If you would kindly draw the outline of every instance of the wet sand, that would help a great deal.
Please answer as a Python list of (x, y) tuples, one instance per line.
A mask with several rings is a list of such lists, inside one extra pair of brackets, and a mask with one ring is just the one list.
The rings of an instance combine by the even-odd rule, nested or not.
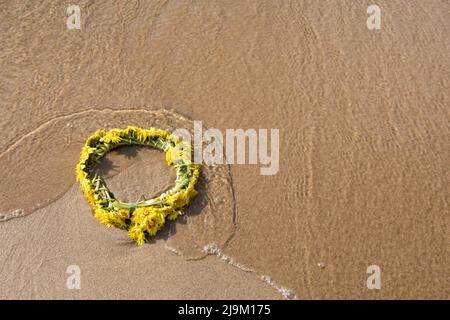
[[(366, 26), (368, 1), (119, 1), (81, 1), (81, 30), (66, 30), (66, 3), (45, 0), (37, 4), (0, 1), (0, 101), (1, 111), (0, 165), (3, 169), (0, 191), (0, 298), (297, 298), (301, 299), (342, 298), (448, 298), (448, 178), (449, 92), (450, 4), (445, 1), (376, 1), (382, 11), (382, 29), (370, 31)], [(96, 129), (137, 125), (145, 127), (155, 126), (170, 130), (181, 127), (192, 129), (192, 120), (200, 120), (209, 128), (280, 128), (280, 170), (275, 176), (262, 176), (256, 165), (204, 167), (200, 195), (184, 217), (167, 226), (154, 241), (136, 248), (124, 231), (106, 229), (94, 219), (75, 179), (74, 170), (83, 141)], [(138, 149), (114, 152), (103, 165), (112, 190), (123, 198), (135, 199), (144, 190), (149, 196), (169, 188), (173, 175), (158, 152)], [(382, 289), (366, 289), (367, 266), (378, 265), (382, 271)], [(81, 290), (66, 289), (67, 265), (81, 266)], [(217, 254), (206, 255), (204, 247), (214, 243)], [(261, 279), (270, 275), (272, 285)]]

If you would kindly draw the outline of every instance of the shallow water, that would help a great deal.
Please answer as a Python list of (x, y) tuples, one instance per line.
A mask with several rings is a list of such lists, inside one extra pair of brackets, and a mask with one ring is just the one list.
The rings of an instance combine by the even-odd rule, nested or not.
[[(100, 128), (107, 130), (117, 127), (121, 128), (132, 125), (148, 128), (152, 126), (166, 130), (185, 129), (192, 131), (193, 125), (191, 121), (176, 113), (162, 110), (158, 111), (140, 111), (136, 110), (104, 111), (92, 110), (54, 119), (25, 136), (0, 155), (1, 167), (10, 168), (3, 176), (5, 185), (14, 186), (3, 191), (0, 200), (1, 221), (6, 221), (12, 218), (24, 216), (57, 200), (71, 188), (75, 182), (74, 169), (79, 157), (80, 151), (87, 137)], [(178, 228), (177, 235), (171, 235), (169, 243), (187, 257), (202, 257), (201, 247), (212, 242), (222, 245), (226, 244), (235, 230), (235, 202), (230, 167), (226, 165), (203, 166), (198, 187), (199, 195), (189, 208), (186, 217), (180, 219), (187, 226)], [(122, 172), (122, 178), (114, 180), (110, 187), (119, 199), (126, 201), (134, 201), (142, 194), (150, 198), (157, 196), (171, 187), (175, 180), (175, 174), (166, 167), (164, 154), (159, 151), (148, 148), (138, 148), (122, 147), (108, 154), (98, 169), (110, 185), (110, 178)], [(38, 182), (46, 184), (37, 188)], [(18, 189), (23, 196), (17, 196)], [(20, 215), (15, 214), (19, 209)]]
[[(169, 129), (199, 119), (209, 128), (280, 128), (280, 170), (275, 176), (260, 176), (259, 166), (251, 165), (211, 168), (206, 183), (206, 205), (198, 204), (200, 213), (188, 215), (188, 223), (175, 222), (176, 233), (167, 235), (167, 241), (189, 257), (198, 257), (204, 245), (217, 241), (224, 254), (261, 275), (269, 275), (276, 283), (293, 289), (299, 298), (446, 298), (447, 250), (448, 245), (447, 144), (450, 129), (448, 125), (450, 24), (447, 1), (378, 0), (382, 13), (382, 30), (370, 31), (366, 26), (368, 1), (161, 1), (78, 1), (82, 11), (82, 30), (67, 30), (65, 24), (66, 3), (46, 0), (37, 5), (29, 3), (0, 4), (0, 75), (1, 79), (0, 96), (1, 118), (0, 163), (3, 170), (0, 197), (0, 214), (17, 209), (13, 215), (25, 215), (39, 208), (44, 211), (74, 185), (73, 169), (84, 139), (96, 129), (131, 124), (165, 126)], [(140, 171), (146, 161), (158, 162), (159, 156), (139, 152), (137, 157), (123, 160), (124, 180), (113, 187), (125, 197), (136, 197), (134, 186), (144, 186), (150, 194), (168, 186), (167, 174), (159, 176), (152, 170)], [(374, 264), (382, 267), (382, 290), (367, 290), (367, 267)], [(147, 180), (129, 182), (134, 171), (159, 180), (154, 185)], [(4, 223), (5, 237), (14, 234), (13, 226), (32, 215)], [(80, 204), (89, 216), (89, 208)]]

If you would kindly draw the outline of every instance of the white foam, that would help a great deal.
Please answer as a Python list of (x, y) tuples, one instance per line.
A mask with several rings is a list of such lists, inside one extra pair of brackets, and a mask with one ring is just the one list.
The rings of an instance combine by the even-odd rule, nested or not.
[(284, 299), (292, 300), (297, 299), (297, 297), (294, 291), (290, 289), (277, 285), (271, 278), (270, 276), (264, 275), (260, 277), (262, 280), (274, 288), (282, 295)]
[(19, 208), (20, 209), (15, 209), (7, 212), (5, 213), (0, 213), (0, 222), (4, 222), (14, 218), (16, 218), (24, 215), (25, 211), (24, 210)]
[(214, 255), (218, 256), (221, 260), (230, 264), (238, 268), (243, 271), (248, 272), (254, 272), (254, 270), (246, 267), (237, 262), (232, 258), (224, 254), (217, 244), (213, 243), (204, 246), (202, 251), (206, 254), (210, 255)]
[[(251, 272), (256, 273), (255, 269), (248, 268), (237, 262), (229, 256), (225, 255), (216, 243), (211, 243), (204, 246), (202, 251), (206, 254), (218, 256), (221, 260), (228, 263), (237, 268), (246, 272)], [(278, 291), (284, 299), (292, 300), (290, 299), (298, 299), (294, 291), (290, 289), (280, 286), (273, 281), (270, 277), (266, 275), (262, 275), (260, 279)]]

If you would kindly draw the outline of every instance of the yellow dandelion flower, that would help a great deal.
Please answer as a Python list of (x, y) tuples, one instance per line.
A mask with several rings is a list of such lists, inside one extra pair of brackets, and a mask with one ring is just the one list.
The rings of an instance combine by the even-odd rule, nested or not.
[(124, 134), (128, 135), (129, 136), (131, 135), (139, 129), (138, 127), (134, 126), (129, 126), (124, 130)]
[(189, 198), (187, 194), (184, 190), (181, 190), (181, 191), (175, 194), (171, 195), (167, 197), (166, 202), (171, 206), (177, 209), (180, 208), (181, 208), (186, 205), (189, 201)]
[(94, 211), (94, 215), (98, 220), (109, 228), (113, 226), (113, 225), (110, 221), (109, 216), (109, 212), (103, 209), (104, 208), (100, 208), (96, 207)]
[(148, 130), (137, 128), (136, 133), (136, 139), (141, 142), (146, 142), (148, 137), (149, 137), (149, 134)]
[(85, 195), (87, 199), (90, 204), (95, 204), (96, 202), (96, 195), (95, 191), (91, 189), (87, 189), (84, 193), (84, 195)]
[(172, 165), (173, 163), (172, 155), (173, 149), (174, 148), (169, 148), (166, 152), (166, 162), (168, 165)]
[(94, 211), (94, 214), (97, 219), (108, 227), (112, 227), (125, 228), (126, 226), (125, 220), (127, 216), (125, 215), (124, 217), (124, 212), (113, 211), (109, 211), (99, 206), (97, 206)]
[(146, 239), (145, 234), (141, 227), (137, 225), (135, 225), (130, 228), (128, 233), (129, 237), (135, 241), (137, 245), (141, 245), (145, 243)]
[(119, 208), (118, 213), (121, 217), (121, 218), (125, 220), (125, 219), (129, 219), (130, 217), (130, 210), (128, 209), (120, 209)]
[(148, 135), (150, 138), (154, 138), (154, 137), (158, 136), (158, 131), (157, 129), (152, 127), (153, 128), (148, 129), (147, 132), (148, 130)]
[(91, 136), (86, 140), (86, 145), (88, 146), (92, 146), (96, 144), (97, 144), (98, 141), (105, 135), (105, 131), (103, 130), (98, 130)]
[(123, 140), (122, 139), (117, 133), (109, 132), (102, 138), (102, 140), (103, 142), (108, 143), (118, 144), (119, 143)]
[(174, 210), (176, 211), (172, 211), (167, 217), (171, 220), (174, 220), (179, 216), (184, 214), (185, 213), (181, 210)]
[(80, 182), (86, 178), (88, 174), (83, 170), (85, 166), (84, 164), (78, 164), (76, 167), (76, 172), (77, 182), (78, 180)]

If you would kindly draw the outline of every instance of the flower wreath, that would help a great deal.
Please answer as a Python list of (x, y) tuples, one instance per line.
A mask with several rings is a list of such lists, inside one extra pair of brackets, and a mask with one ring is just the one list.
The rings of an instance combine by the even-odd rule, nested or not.
[[(97, 219), (108, 227), (114, 226), (128, 230), (129, 235), (139, 246), (146, 241), (146, 235), (155, 235), (163, 226), (167, 217), (172, 220), (183, 214), (183, 208), (188, 205), (197, 193), (194, 188), (199, 176), (199, 165), (191, 163), (191, 146), (177, 136), (156, 128), (144, 129), (129, 125), (126, 129), (113, 129), (107, 132), (99, 130), (89, 137), (82, 149), (80, 160), (76, 167), (77, 178), (88, 201), (92, 205), (94, 214)], [(125, 145), (139, 145), (148, 146), (162, 150), (166, 153), (166, 162), (176, 168), (176, 179), (174, 187), (156, 198), (147, 200), (142, 196), (137, 202), (125, 203), (115, 199), (102, 177), (92, 171), (105, 154), (114, 149)]]

